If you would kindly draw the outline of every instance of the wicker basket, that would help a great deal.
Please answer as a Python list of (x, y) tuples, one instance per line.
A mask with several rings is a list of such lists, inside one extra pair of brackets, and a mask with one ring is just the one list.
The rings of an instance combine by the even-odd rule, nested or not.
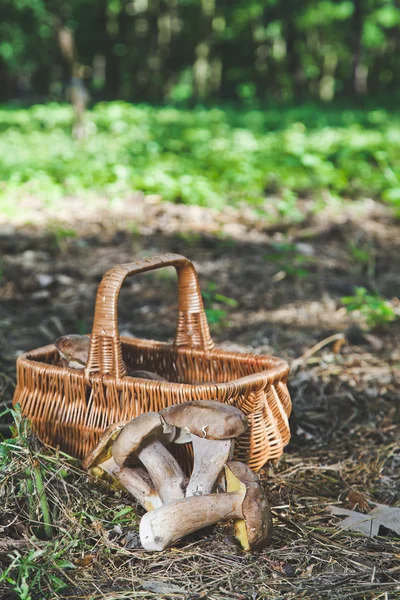
[[(279, 358), (226, 351), (214, 348), (203, 306), (197, 275), (192, 262), (181, 255), (168, 254), (114, 267), (105, 274), (98, 288), (88, 361), (85, 371), (61, 366), (58, 353), (54, 345), (49, 345), (21, 355), (17, 360), (17, 383), (13, 403), (18, 403), (43, 441), (81, 459), (94, 445), (105, 428), (113, 422), (130, 419), (148, 411), (158, 411), (167, 406), (191, 400), (216, 400), (236, 406), (248, 416), (249, 429), (236, 443), (235, 458), (244, 461), (255, 471), (259, 470), (267, 460), (279, 458), (290, 437), (288, 419), (291, 409), (291, 402), (286, 383), (289, 371), (287, 363)], [(135, 274), (166, 266), (175, 266), (178, 276), (178, 319), (176, 336), (172, 344), (135, 338), (119, 338), (117, 305), (120, 289), (125, 279)], [(125, 364), (128, 370), (143, 369), (156, 372), (167, 379), (168, 383), (135, 378), (125, 375)]]

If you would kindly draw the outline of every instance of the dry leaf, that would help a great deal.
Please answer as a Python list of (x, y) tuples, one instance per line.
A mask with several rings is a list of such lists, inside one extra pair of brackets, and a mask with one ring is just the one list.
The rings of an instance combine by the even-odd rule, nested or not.
[(341, 350), (343, 346), (344, 345), (348, 342), (344, 336), (343, 338), (336, 340), (334, 344), (333, 343), (332, 351), (334, 354), (338, 354)]
[(139, 548), (143, 547), (141, 545), (140, 538), (138, 533), (134, 531), (128, 531), (126, 535), (121, 541), (121, 545), (129, 549)]
[(385, 529), (400, 535), (400, 507), (390, 507), (386, 505), (376, 504), (375, 508), (367, 514), (362, 513), (334, 506), (330, 506), (330, 510), (333, 515), (349, 515), (337, 524), (342, 528), (359, 532), (369, 537), (374, 537), (380, 535), (385, 535)]
[(92, 522), (92, 526), (94, 530), (98, 533), (100, 533), (101, 532), (103, 528), (101, 522), (96, 520), (93, 520)]
[(311, 577), (313, 572), (314, 566), (312, 563), (304, 572), (302, 572), (301, 576), (304, 577)]
[(352, 490), (348, 495), (347, 500), (348, 498), (349, 504), (351, 509), (353, 509), (358, 505), (361, 511), (366, 512), (369, 508), (369, 503), (365, 495), (355, 490)]
[(162, 581), (150, 580), (146, 580), (142, 582), (142, 588), (147, 591), (153, 592), (157, 594), (183, 594), (187, 591), (184, 588), (168, 584)]
[(77, 566), (80, 567), (85, 567), (92, 563), (93, 561), (96, 557), (97, 556), (93, 554), (89, 554), (79, 559), (75, 559), (74, 561)]

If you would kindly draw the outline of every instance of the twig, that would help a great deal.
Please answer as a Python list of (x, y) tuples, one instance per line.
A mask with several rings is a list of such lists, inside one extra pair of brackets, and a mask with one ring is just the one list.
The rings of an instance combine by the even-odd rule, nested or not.
[(293, 361), (290, 366), (292, 372), (296, 370), (300, 366), (309, 358), (321, 349), (332, 342), (340, 340), (345, 339), (344, 333), (338, 333), (328, 337), (316, 344), (308, 350), (301, 356)]
[(29, 540), (23, 539), (15, 539), (8, 537), (0, 539), (0, 554), (6, 554), (13, 550), (18, 549), (24, 549), (30, 546)]

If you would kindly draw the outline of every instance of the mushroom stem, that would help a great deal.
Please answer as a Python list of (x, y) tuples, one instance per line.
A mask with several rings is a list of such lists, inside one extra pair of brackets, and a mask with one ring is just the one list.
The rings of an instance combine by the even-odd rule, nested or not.
[(162, 506), (162, 502), (148, 473), (142, 468), (138, 467), (134, 468), (124, 467), (113, 474), (116, 478), (124, 487), (143, 507), (147, 511), (151, 511), (161, 507)]
[(186, 493), (187, 497), (203, 495), (211, 492), (220, 473), (226, 462), (229, 460), (233, 444), (232, 440), (228, 439), (224, 440), (216, 440), (201, 438), (191, 433), (194, 453), (194, 464), (192, 474), (190, 478)]
[(244, 496), (242, 491), (230, 493), (218, 494), (212, 494), (201, 496), (195, 496), (176, 501), (144, 515), (140, 524), (140, 539), (145, 550), (152, 551), (161, 551), (181, 538), (202, 528), (212, 525), (219, 521), (223, 521), (233, 518), (243, 518), (242, 507)]
[[(90, 474), (109, 481), (115, 485), (118, 481), (147, 511), (153, 510), (162, 506), (162, 502), (148, 474), (145, 470), (139, 467), (135, 468), (124, 467), (121, 469), (117, 464), (112, 457), (89, 469)], [(109, 477), (103, 474), (106, 473)]]
[(187, 479), (184, 473), (178, 463), (172, 455), (157, 438), (152, 438), (150, 442), (143, 447), (136, 451), (136, 455), (146, 468), (163, 503), (168, 503), (179, 499), (184, 498)]
[[(100, 478), (104, 478), (107, 480), (113, 479), (115, 477), (115, 473), (120, 469), (112, 457), (111, 457), (106, 460), (94, 466), (88, 468), (89, 473)], [(104, 472), (111, 476), (112, 478), (104, 477)]]

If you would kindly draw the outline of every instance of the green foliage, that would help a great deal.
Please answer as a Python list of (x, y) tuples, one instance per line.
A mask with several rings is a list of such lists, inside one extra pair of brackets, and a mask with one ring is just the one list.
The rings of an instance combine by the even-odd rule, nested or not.
[[(37, 535), (51, 539), (53, 534), (53, 528), (48, 499), (44, 485), (42, 471), (40, 463), (33, 457), (33, 448), (30, 447), (29, 438), (31, 431), (28, 422), (22, 418), (18, 409), (16, 410), (9, 410), (15, 421), (16, 426), (15, 431), (30, 458), (30, 465), (25, 471), (25, 476), (22, 484), (26, 491), (31, 513), (36, 516), (37, 521), (43, 523), (43, 527), (37, 528)], [(6, 467), (11, 455), (7, 439), (0, 446), (0, 466)], [(11, 452), (12, 448), (13, 440), (11, 440)]]
[(29, 550), (25, 555), (16, 550), (10, 555), (11, 563), (0, 574), (0, 583), (7, 583), (20, 600), (33, 600), (32, 591), (36, 589), (42, 590), (47, 588), (56, 594), (68, 586), (60, 576), (67, 569), (75, 568), (71, 562), (62, 558), (61, 553), (49, 548), (48, 550), (34, 549)]
[(90, 328), (88, 324), (85, 320), (81, 319), (78, 319), (77, 324), (77, 333), (81, 335), (84, 335), (90, 332)]
[(49, 231), (53, 234), (54, 238), (54, 244), (57, 248), (61, 250), (61, 251), (65, 249), (65, 245), (67, 240), (76, 237), (76, 231), (72, 229), (63, 227), (63, 225), (55, 223), (49, 223)]
[[(43, 458), (33, 447), (38, 444), (33, 437), (28, 421), (22, 418), (18, 406), (13, 410), (7, 409), (0, 416), (8, 413), (13, 416), (15, 423), (13, 430), (14, 438), (0, 441), (0, 471), (4, 476), (4, 486), (9, 485), (12, 478), (16, 476), (13, 492), (20, 506), (26, 504), (25, 511), (21, 511), (21, 519), (28, 513), (35, 539), (50, 539), (53, 535), (53, 531), (49, 500), (44, 478), (48, 481), (60, 475), (51, 463), (44, 466), (39, 457)], [(21, 600), (33, 600), (36, 596), (34, 590), (50, 589), (55, 594), (65, 588), (66, 584), (62, 577), (67, 569), (75, 568), (73, 564), (67, 559), (68, 551), (56, 540), (53, 545), (43, 548), (34, 547), (27, 550), (24, 554), (15, 549), (9, 557), (11, 560), (6, 568), (0, 571), (0, 584), (7, 584)], [(16, 455), (23, 456), (24, 465), (20, 464), (16, 469)], [(4, 490), (0, 484), (0, 494), (4, 498)]]
[(345, 305), (347, 312), (352, 313), (359, 313), (366, 323), (368, 327), (372, 328), (378, 325), (382, 325), (394, 321), (398, 316), (392, 305), (387, 301), (377, 294), (371, 295), (364, 287), (357, 287), (355, 290), (355, 295), (341, 298), (342, 303)]
[(297, 196), (292, 190), (288, 189), (284, 189), (282, 193), (282, 197), (277, 204), (278, 214), (285, 219), (296, 222), (301, 222), (304, 218), (304, 216), (297, 206)]
[(225, 306), (234, 308), (238, 306), (238, 302), (234, 299), (221, 294), (217, 292), (217, 285), (213, 282), (208, 283), (207, 290), (203, 290), (202, 295), (205, 307), (205, 311), (209, 325), (224, 325), (228, 314), (224, 307)]
[[(0, 108), (0, 150), (2, 158), (0, 165), (0, 211), (11, 215), (19, 210), (19, 203), (26, 205), (26, 198), (39, 198), (44, 205), (56, 208), (66, 202), (65, 198), (79, 195), (91, 203), (100, 194), (111, 202), (125, 199), (134, 189), (159, 194), (166, 200), (220, 209), (227, 204), (249, 203), (273, 220), (286, 219), (296, 221), (303, 219), (298, 200), (305, 196), (311, 197), (321, 206), (321, 192), (328, 189), (328, 199), (365, 196), (385, 199), (400, 215), (400, 156), (398, 150), (400, 135), (400, 114), (382, 110), (345, 110), (308, 105), (298, 108), (260, 110), (208, 109), (199, 107), (191, 111), (167, 107), (135, 106), (120, 102), (98, 104), (87, 114), (89, 137), (78, 145), (70, 137), (72, 116), (70, 107), (57, 105), (35, 106), (25, 110)], [(56, 243), (61, 246), (72, 233), (55, 227)]]
[(281, 271), (294, 278), (301, 279), (308, 277), (310, 273), (309, 267), (313, 261), (313, 258), (300, 253), (297, 248), (296, 244), (285, 242), (273, 244), (274, 252), (265, 254), (264, 259), (277, 265)]
[(354, 261), (355, 261), (362, 265), (368, 265), (371, 261), (371, 250), (369, 246), (364, 245), (360, 245), (351, 240), (348, 246), (350, 254)]
[(355, 263), (355, 270), (359, 272), (365, 272), (371, 277), (373, 276), (375, 268), (375, 263), (374, 248), (370, 241), (366, 240), (367, 241), (350, 241), (348, 245), (348, 250), (353, 262)]

